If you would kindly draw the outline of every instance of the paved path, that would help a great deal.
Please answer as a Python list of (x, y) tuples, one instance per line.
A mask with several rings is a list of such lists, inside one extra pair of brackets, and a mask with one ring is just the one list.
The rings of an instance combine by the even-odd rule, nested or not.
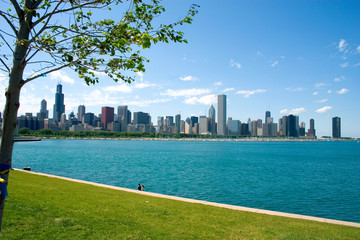
[(349, 222), (329, 219), (309, 216), (303, 215), (286, 213), (266, 210), (251, 208), (219, 203), (205, 201), (192, 199), (173, 196), (136, 190), (119, 187), (97, 183), (91, 182), (53, 175), (28, 171), (17, 169), (14, 170), (33, 174), (38, 175), (70, 181), (75, 182), (87, 184), (95, 186), (108, 188), (111, 189), (118, 190), (140, 194), (150, 196), (163, 198), (181, 201), (185, 202), (202, 204), (212, 206), (225, 208), (234, 210), (251, 212), (263, 214), (293, 218), (298, 219), (302, 219), (328, 223), (342, 225), (350, 226), (360, 228), (360, 223)]

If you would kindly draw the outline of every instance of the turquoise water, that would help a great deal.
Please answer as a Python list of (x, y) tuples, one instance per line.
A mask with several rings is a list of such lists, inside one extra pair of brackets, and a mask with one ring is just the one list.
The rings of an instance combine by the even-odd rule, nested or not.
[(39, 142), (16, 142), (13, 155), (13, 167), (17, 168), (30, 167), (34, 171), (101, 183), (135, 189), (139, 183), (144, 184), (146, 191), (242, 206), (292, 213), (356, 222), (360, 222), (360, 144), (356, 142), (201, 142), (179, 141), (142, 141), (120, 140), (43, 140)]

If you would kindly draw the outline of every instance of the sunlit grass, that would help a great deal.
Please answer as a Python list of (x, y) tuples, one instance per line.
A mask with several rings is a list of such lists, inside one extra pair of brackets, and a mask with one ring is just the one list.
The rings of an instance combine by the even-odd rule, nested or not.
[(78, 183), (20, 172), (12, 171), (10, 175), (9, 186), (9, 196), (6, 201), (2, 230), (0, 234), (0, 239), (358, 239), (360, 235), (360, 229), (351, 227), (280, 217), (238, 211), (153, 197), (132, 193), (114, 190)]

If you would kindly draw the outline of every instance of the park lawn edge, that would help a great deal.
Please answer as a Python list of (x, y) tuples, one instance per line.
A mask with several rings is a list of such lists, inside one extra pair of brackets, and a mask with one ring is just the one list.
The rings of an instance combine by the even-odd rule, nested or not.
[(195, 203), (191, 203), (167, 199), (111, 189), (26, 173), (19, 171), (11, 171), (8, 188), (9, 196), (6, 200), (2, 231), (0, 235), (0, 239), (357, 239), (360, 235), (360, 228), (268, 215), (227, 209)]

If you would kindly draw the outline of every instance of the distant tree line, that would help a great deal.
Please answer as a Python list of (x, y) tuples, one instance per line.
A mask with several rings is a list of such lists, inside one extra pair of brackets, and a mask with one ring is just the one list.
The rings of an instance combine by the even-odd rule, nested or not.
[(25, 127), (18, 130), (18, 135), (23, 136), (47, 137), (66, 138), (166, 138), (174, 138), (178, 139), (185, 138), (210, 139), (214, 139), (223, 138), (229, 139), (250, 138), (250, 136), (240, 136), (230, 135), (226, 136), (214, 135), (190, 134), (179, 133), (177, 134), (160, 133), (140, 132), (121, 132), (99, 131), (69, 131), (65, 130), (55, 131), (49, 129), (31, 130)]

